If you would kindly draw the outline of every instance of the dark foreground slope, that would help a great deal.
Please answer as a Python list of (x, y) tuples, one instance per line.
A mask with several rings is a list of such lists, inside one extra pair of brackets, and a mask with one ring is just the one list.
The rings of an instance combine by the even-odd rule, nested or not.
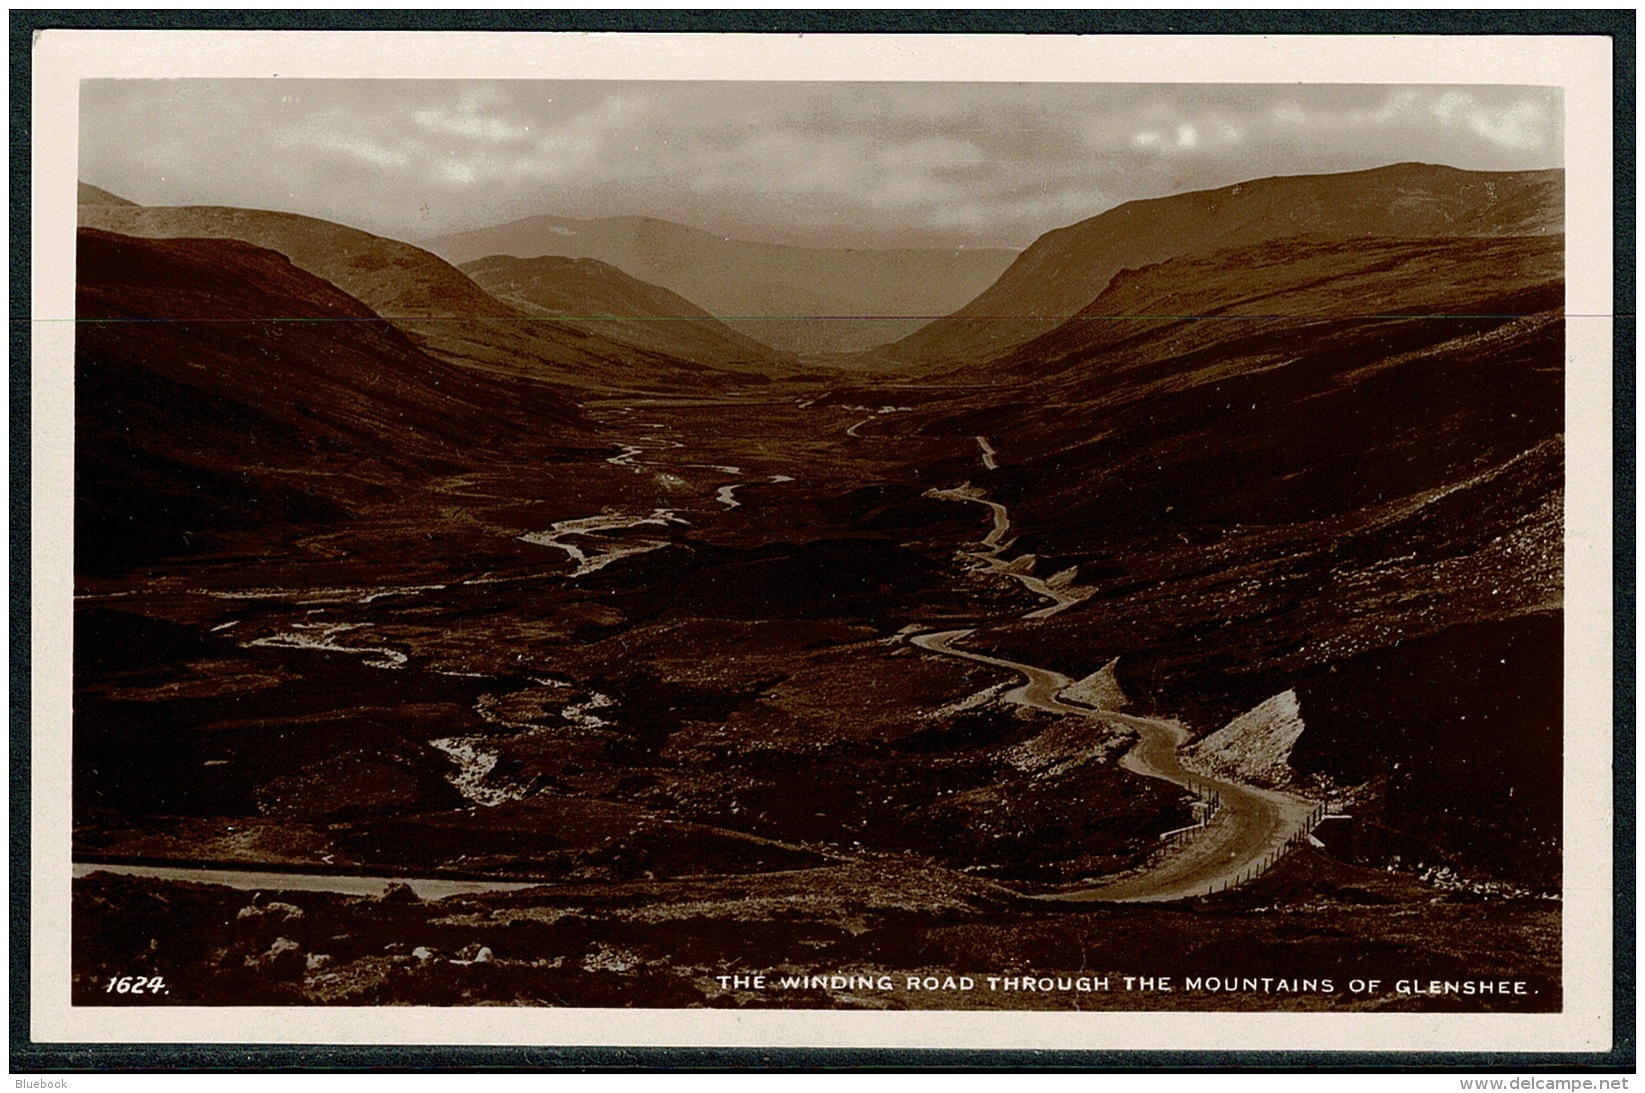
[[(1090, 598), (1063, 613), (998, 639), (1002, 647), (1078, 670), (1117, 655), (1120, 684), (1150, 708), (1178, 713), (1205, 731), (1275, 695), (1296, 689), (1305, 724), (1294, 765), (1366, 791), (1360, 806), (1383, 832), (1388, 854), (1477, 867), (1549, 888), (1559, 883), (1563, 418), (1562, 247), (1559, 238), (1278, 242), (1172, 261), (1122, 275), (1077, 318), (988, 367), (1013, 384), (932, 427), (991, 438), (1001, 469), (970, 477), (1021, 515), (1019, 550), (1039, 554), (1042, 574), (1075, 565)], [(1010, 407), (993, 400), (1030, 395)]]
[(946, 318), (876, 352), (876, 356), (910, 367), (934, 367), (987, 360), (1050, 330), (1094, 299), (1117, 273), (1172, 258), (1296, 236), (1325, 235), (1340, 239), (1382, 237), (1491, 237), (1560, 234), (1563, 223), (1563, 180), (1561, 171), (1490, 173), (1411, 163), (1346, 174), (1260, 179), (1217, 189), (1130, 202), (1082, 222), (1045, 234), (1026, 250), (988, 290)]
[(288, 213), (213, 206), (155, 207), (82, 204), (79, 215), (81, 226), (146, 238), (206, 238), (239, 240), (282, 253), (296, 265), (354, 296), (434, 355), (497, 373), (567, 383), (598, 390), (673, 389), (699, 393), (745, 379), (672, 355), (664, 348), (611, 338), (590, 326), (544, 318), (497, 300), (455, 267), (421, 248), (324, 220)]
[(85, 230), (79, 239), (76, 362), (77, 569), (108, 573), (153, 557), (212, 550), (221, 532), (259, 530), (279, 541), (396, 500), (488, 453), (504, 452), (525, 431), (577, 441), (576, 416), (562, 392), (473, 372), (429, 357), (364, 304), (267, 249), (229, 240), (144, 240)]
[(1015, 252), (996, 249), (919, 250), (823, 249), (739, 240), (653, 218), (635, 217), (578, 220), (544, 215), (431, 240), (425, 245), (454, 262), (463, 263), (485, 256), (593, 258), (694, 301), (741, 332), (788, 351), (840, 352), (864, 349), (909, 333), (934, 316), (950, 313), (987, 287), (1010, 264)]

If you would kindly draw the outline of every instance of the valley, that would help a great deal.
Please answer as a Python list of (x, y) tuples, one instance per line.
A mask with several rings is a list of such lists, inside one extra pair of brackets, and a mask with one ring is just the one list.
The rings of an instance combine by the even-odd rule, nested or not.
[[(447, 255), (285, 214), (133, 207), (93, 193), (80, 238), (75, 565), (75, 1002), (129, 1004), (103, 987), (115, 969), (165, 976), (165, 1004), (330, 1004), (1550, 1011), (1560, 1008), (1563, 267), (1548, 174), (1485, 183), (1432, 168), (1415, 182), (1264, 180), (1234, 229), (1123, 237), (1124, 224), (1178, 222), (1150, 202), (1041, 239), (988, 292), (1020, 297), (1070, 239), (1101, 252), (1009, 324), (987, 326), (988, 298), (895, 344), (761, 343), (758, 329), (593, 256), (503, 255), (484, 234)], [(1045, 975), (1284, 977), (1333, 985), (1305, 991), (1006, 995), (906, 988), (908, 976)], [(1524, 996), (1353, 995), (1348, 982), (1394, 975), (1505, 978), (1531, 984)], [(892, 975), (895, 990), (754, 994), (721, 983), (744, 973)], [(1301, 221), (1272, 212), (1305, 190), (1319, 203)], [(1179, 194), (1176, 214), (1199, 215), (1209, 198)], [(1427, 212), (1403, 220), (1388, 185)]]

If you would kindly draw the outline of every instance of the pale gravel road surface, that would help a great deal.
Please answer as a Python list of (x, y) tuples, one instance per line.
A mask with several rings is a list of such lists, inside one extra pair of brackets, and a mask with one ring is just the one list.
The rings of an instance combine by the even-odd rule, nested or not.
[(1294, 836), (1302, 831), (1318, 803), (1276, 791), (1187, 771), (1181, 765), (1178, 749), (1189, 739), (1187, 731), (1175, 723), (1066, 703), (1057, 696), (1073, 682), (1059, 672), (959, 648), (952, 643), (971, 635), (972, 629), (917, 634), (909, 640), (927, 650), (1019, 672), (1027, 682), (1002, 696), (1007, 701), (1059, 715), (1087, 717), (1137, 729), (1139, 740), (1119, 761), (1129, 771), (1189, 788), (1203, 796), (1216, 795), (1220, 806), (1206, 827), (1190, 838), (1174, 843), (1137, 871), (1084, 886), (1037, 897), (1062, 901), (1163, 901), (1195, 897), (1237, 885), (1255, 873)]

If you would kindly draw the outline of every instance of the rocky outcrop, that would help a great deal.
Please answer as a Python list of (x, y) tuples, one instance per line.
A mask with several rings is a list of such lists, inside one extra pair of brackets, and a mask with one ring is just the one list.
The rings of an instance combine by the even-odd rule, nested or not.
[(1195, 767), (1226, 778), (1272, 788), (1288, 785), (1296, 775), (1289, 762), (1292, 749), (1305, 727), (1295, 690), (1287, 690), (1269, 699), (1187, 749), (1186, 753)]
[(1128, 699), (1116, 678), (1117, 657), (1095, 672), (1079, 680), (1062, 691), (1058, 697), (1064, 700), (1104, 710), (1123, 710), (1128, 704)]

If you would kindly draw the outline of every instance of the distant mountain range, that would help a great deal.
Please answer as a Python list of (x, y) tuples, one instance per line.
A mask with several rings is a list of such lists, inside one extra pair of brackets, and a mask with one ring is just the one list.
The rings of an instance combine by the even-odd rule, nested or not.
[(1563, 172), (1482, 173), (1422, 164), (1401, 164), (1355, 173), (1259, 179), (1228, 187), (1132, 202), (1041, 237), (1019, 255), (1007, 250), (831, 250), (746, 242), (643, 216), (581, 221), (545, 215), (430, 240), (426, 249), (296, 214), (207, 206), (148, 208), (82, 183), (81, 225), (138, 236), (235, 238), (276, 249), (399, 324), (432, 351), (495, 369), (528, 371), (585, 385), (700, 387), (706, 369), (791, 375), (802, 352), (817, 362), (878, 370), (924, 370), (979, 363), (1008, 354), (1082, 312), (1119, 273), (1173, 259), (1284, 238), (1450, 238), (1558, 235), (1563, 225)]
[(744, 241), (645, 216), (582, 220), (541, 215), (478, 230), (436, 237), (425, 242), (429, 250), (457, 264), (488, 256), (594, 258), (694, 302), (738, 331), (784, 350), (819, 353), (863, 350), (902, 336), (962, 306), (995, 281), (1017, 255), (1007, 249), (825, 249)]

